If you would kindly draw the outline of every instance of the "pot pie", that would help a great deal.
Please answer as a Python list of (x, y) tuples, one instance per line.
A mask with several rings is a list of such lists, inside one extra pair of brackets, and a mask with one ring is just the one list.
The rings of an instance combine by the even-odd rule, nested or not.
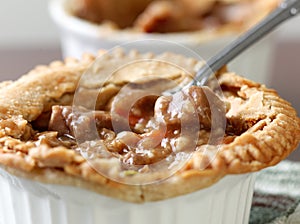
[(209, 29), (213, 30), (226, 28), (229, 24), (232, 30), (243, 30), (263, 18), (279, 4), (280, 0), (266, 0), (262, 1), (258, 0), (193, 0), (132, 0), (128, 1), (112, 0), (76, 0), (74, 3), (74, 14), (78, 17), (97, 24), (108, 23), (119, 29), (133, 28), (133, 29), (149, 33), (158, 33), (181, 32)]
[[(187, 132), (186, 136), (196, 133), (198, 138), (192, 148), (193, 152), (175, 172), (165, 178), (166, 169), (151, 170), (151, 165), (166, 160), (176, 149), (184, 154), (185, 150), (190, 148), (192, 142), (186, 141), (177, 133), (184, 132), (177, 118), (186, 119), (188, 129), (193, 130), (194, 120), (183, 114), (190, 109), (183, 106), (182, 114), (167, 109), (171, 103), (172, 96), (160, 96), (153, 94), (142, 97), (129, 107), (129, 112), (124, 114), (122, 110), (128, 99), (133, 97), (135, 93), (140, 94), (138, 86), (163, 90), (171, 87), (164, 83), (164, 79), (170, 80), (173, 86), (188, 83), (201, 64), (197, 60), (170, 53), (165, 53), (160, 55), (142, 54), (134, 51), (127, 53), (116, 51), (110, 55), (104, 54), (97, 61), (93, 55), (85, 54), (81, 60), (67, 58), (64, 62), (56, 61), (47, 66), (39, 66), (17, 80), (2, 82), (0, 90), (0, 163), (2, 168), (15, 175), (46, 183), (70, 185), (91, 190), (103, 195), (135, 203), (161, 200), (187, 194), (211, 186), (227, 175), (254, 172), (269, 166), (273, 166), (288, 156), (297, 146), (300, 140), (300, 120), (292, 106), (277, 95), (276, 91), (232, 73), (223, 68), (216, 74), (223, 96), (215, 95), (216, 85), (211, 79), (206, 87), (190, 87), (182, 91), (181, 99), (189, 98), (196, 109), (196, 119), (199, 123), (199, 130)], [(222, 137), (212, 142), (208, 140), (213, 131), (213, 122), (222, 123), (222, 117), (226, 120)], [(117, 70), (112, 78), (107, 79), (101, 78), (106, 69), (115, 68), (125, 64), (129, 65), (123, 69)], [(80, 148), (101, 151), (87, 159)], [(120, 121), (119, 130), (114, 130), (113, 119)], [(142, 180), (150, 177), (157, 181), (138, 184)], [(164, 62), (171, 60), (179, 67), (170, 67)], [(160, 136), (163, 132), (162, 141), (154, 144), (156, 136)], [(150, 59), (156, 63), (144, 64), (145, 59)], [(127, 120), (129, 128), (123, 127), (123, 119)], [(98, 169), (108, 172), (110, 176), (103, 175)], [(127, 64), (131, 60), (143, 62)], [(142, 79), (150, 76), (156, 79)], [(127, 185), (127, 180), (135, 180)], [(93, 69), (87, 69), (94, 63)], [(136, 84), (135, 80), (144, 80)], [(217, 112), (217, 116), (212, 116), (213, 112)]]

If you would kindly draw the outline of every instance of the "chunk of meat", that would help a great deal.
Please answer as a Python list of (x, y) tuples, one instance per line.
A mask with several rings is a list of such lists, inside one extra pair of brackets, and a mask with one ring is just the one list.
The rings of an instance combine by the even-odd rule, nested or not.
[[(201, 87), (193, 86), (170, 96), (163, 96), (151, 95), (156, 92), (150, 91), (142, 91), (138, 88), (130, 88), (115, 97), (110, 113), (105, 111), (90, 111), (86, 109), (68, 106), (54, 106), (49, 124), (49, 130), (57, 131), (59, 136), (71, 136), (81, 143), (100, 140), (103, 150), (110, 153), (121, 160), (124, 166), (133, 169), (141, 166), (154, 164), (165, 160), (170, 161), (176, 157), (176, 152), (184, 153), (193, 152), (198, 141), (200, 128), (208, 129), (212, 132), (219, 128), (223, 128), (224, 121), (226, 121), (225, 114), (226, 110), (222, 101), (207, 87)], [(141, 126), (138, 129), (134, 126)], [(126, 125), (130, 125), (126, 130)]]
[(166, 97), (161, 97), (157, 100), (155, 108), (155, 116), (163, 118), (164, 122), (169, 125), (176, 123), (180, 123), (180, 121), (184, 120), (185, 124), (189, 124), (192, 125), (193, 120), (192, 118), (193, 114), (197, 114), (199, 123), (201, 124), (201, 128), (210, 129), (213, 121), (216, 124), (220, 123), (225, 120), (226, 107), (223, 101), (220, 100), (218, 96), (214, 93), (207, 87), (202, 87), (192, 86), (181, 93), (178, 93), (172, 96)]
[(48, 129), (50, 130), (57, 131), (59, 136), (69, 135), (77, 138), (77, 140), (82, 141), (92, 140), (97, 138), (99, 134), (98, 135), (98, 130), (103, 128), (112, 129), (111, 117), (108, 112), (102, 111), (89, 111), (85, 109), (81, 108), (73, 108), (70, 106), (53, 106), (50, 120)]

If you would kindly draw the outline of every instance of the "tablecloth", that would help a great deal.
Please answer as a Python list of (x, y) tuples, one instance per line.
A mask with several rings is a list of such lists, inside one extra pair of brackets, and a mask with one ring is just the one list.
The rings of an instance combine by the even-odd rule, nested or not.
[(250, 224), (300, 224), (300, 162), (294, 162), (286, 160), (273, 167), (268, 168), (258, 173), (255, 185), (254, 194), (251, 211), (250, 220)]

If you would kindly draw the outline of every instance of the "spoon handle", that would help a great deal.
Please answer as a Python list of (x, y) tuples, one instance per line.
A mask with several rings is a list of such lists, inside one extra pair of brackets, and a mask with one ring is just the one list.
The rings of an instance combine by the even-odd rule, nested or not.
[(263, 37), (284, 21), (298, 14), (300, 10), (300, 0), (285, 0), (271, 13), (264, 19), (256, 25), (227, 46), (214, 56), (207, 61), (206, 65), (199, 69), (197, 73), (193, 82), (193, 85), (205, 85), (206, 82), (211, 74), (215, 72), (228, 63), (238, 55), (254, 43)]

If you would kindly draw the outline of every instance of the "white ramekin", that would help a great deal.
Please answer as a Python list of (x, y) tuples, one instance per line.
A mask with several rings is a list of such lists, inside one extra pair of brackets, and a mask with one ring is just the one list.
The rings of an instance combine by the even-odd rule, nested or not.
[[(134, 41), (149, 40), (158, 40), (171, 42), (179, 44), (191, 49), (201, 56), (202, 59), (207, 59), (213, 55), (237, 37), (237, 33), (229, 30), (216, 33), (208, 30), (181, 33), (153, 34), (142, 33), (129, 29), (119, 30), (107, 25), (97, 25), (84, 20), (72, 15), (70, 7), (72, 7), (69, 0), (51, 0), (49, 6), (49, 10), (52, 18), (59, 28), (63, 58), (70, 56), (80, 58), (82, 54), (87, 52), (91, 53), (95, 53), (100, 49), (111, 49), (117, 46), (121, 46), (126, 43)], [(238, 57), (229, 65), (231, 70), (239, 74), (258, 82), (268, 84), (269, 69), (272, 58), (272, 53), (273, 39), (269, 36), (252, 47)], [(155, 52), (163, 49), (155, 48), (149, 43), (148, 50), (158, 54), (162, 52)], [(167, 49), (172, 52), (175, 49)]]
[(210, 187), (190, 194), (162, 201), (142, 204), (134, 204), (121, 201), (106, 197), (83, 189), (67, 186), (45, 184), (13, 176), (0, 168), (0, 224), (59, 224), (127, 224), (197, 224), (201, 223), (210, 224), (248, 224), (250, 210), (254, 185), (255, 174), (235, 175), (225, 177), (217, 183)]

